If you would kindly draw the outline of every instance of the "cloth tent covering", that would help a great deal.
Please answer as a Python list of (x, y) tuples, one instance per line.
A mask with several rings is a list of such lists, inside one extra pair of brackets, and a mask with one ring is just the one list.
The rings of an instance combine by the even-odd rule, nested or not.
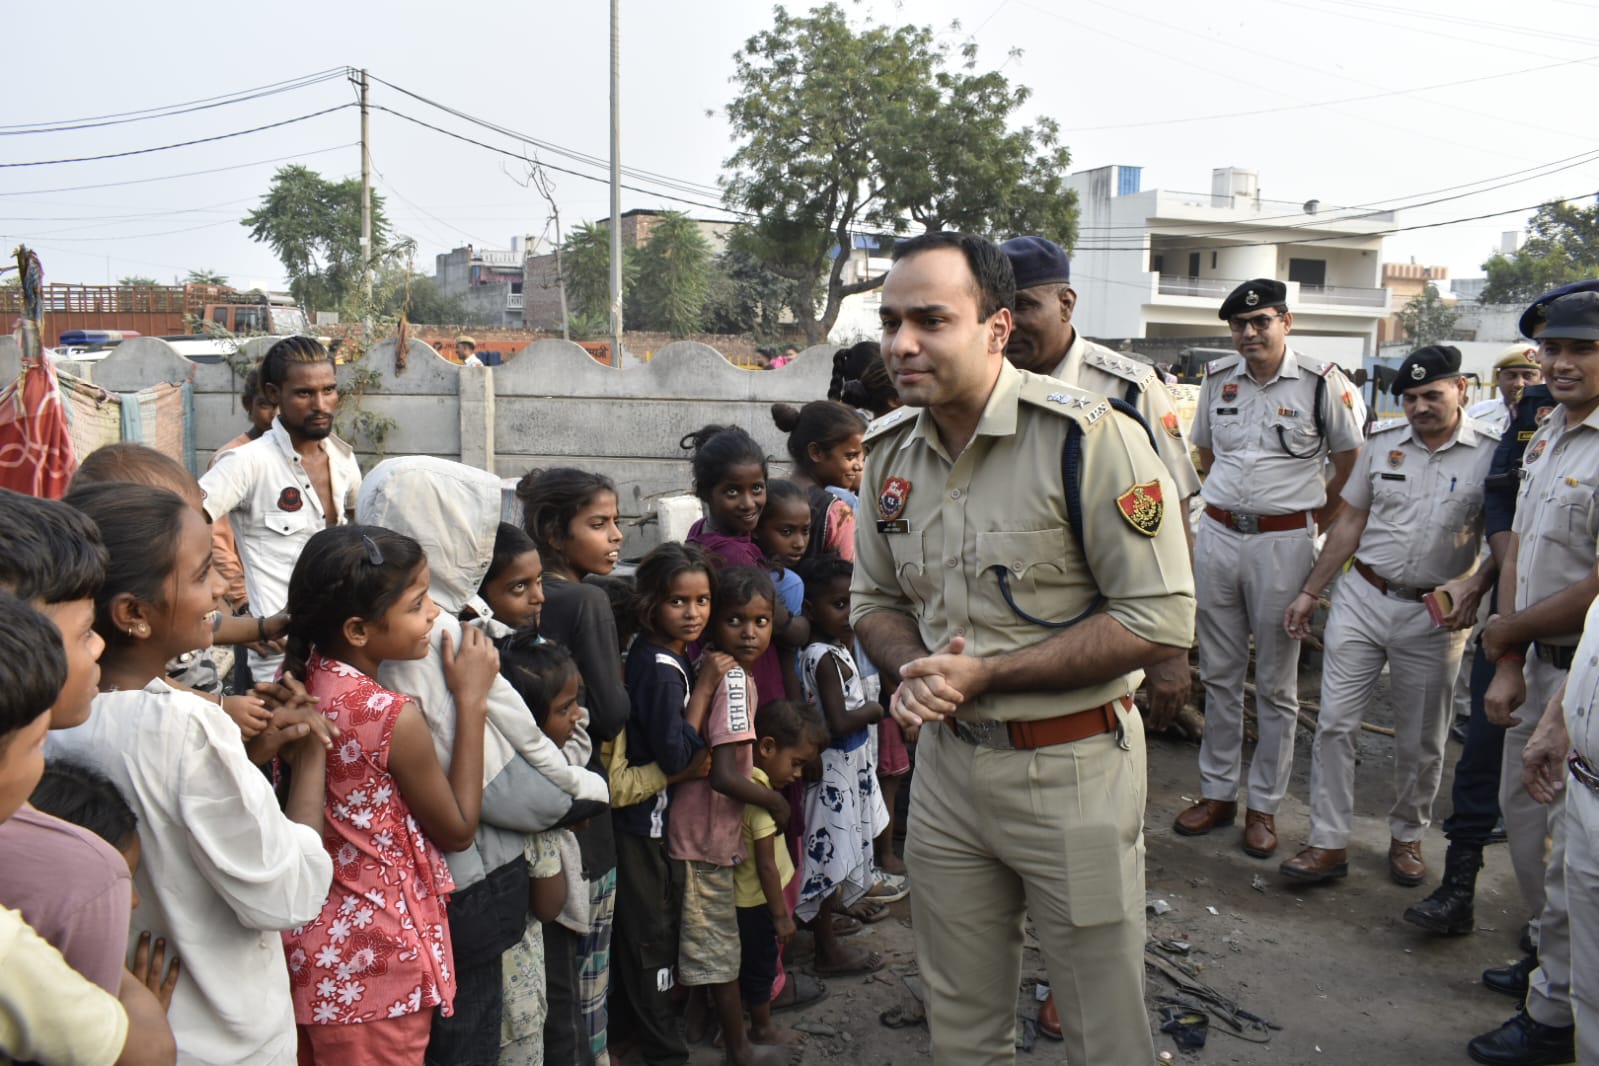
[(36, 254), (22, 246), (16, 252), (24, 299), (24, 311), (21, 323), (22, 370), (18, 378), (0, 390), (0, 486), (35, 496), (57, 499), (64, 495), (77, 464), (58, 376), (42, 348), (41, 266)]

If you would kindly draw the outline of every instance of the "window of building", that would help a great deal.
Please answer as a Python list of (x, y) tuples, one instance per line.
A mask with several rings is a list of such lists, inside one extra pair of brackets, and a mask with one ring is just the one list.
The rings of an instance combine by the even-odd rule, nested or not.
[(1326, 287), (1326, 260), (1291, 258), (1289, 262), (1289, 281), (1318, 288)]

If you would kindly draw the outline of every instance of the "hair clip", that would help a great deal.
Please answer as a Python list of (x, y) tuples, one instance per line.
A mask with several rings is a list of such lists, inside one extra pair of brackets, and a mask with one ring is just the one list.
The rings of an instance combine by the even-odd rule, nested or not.
[(366, 553), (367, 562), (373, 566), (381, 566), (384, 562), (384, 557), (377, 543), (368, 535), (363, 534), (361, 539)]

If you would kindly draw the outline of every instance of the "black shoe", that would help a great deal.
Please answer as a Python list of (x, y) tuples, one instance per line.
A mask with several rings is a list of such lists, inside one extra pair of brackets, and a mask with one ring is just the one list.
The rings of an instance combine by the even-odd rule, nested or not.
[(1474, 1061), (1492, 1066), (1559, 1066), (1575, 1061), (1574, 1040), (1574, 1026), (1554, 1027), (1540, 1024), (1523, 1010), (1495, 1031), (1474, 1037), (1467, 1045), (1468, 1054)]
[(1537, 954), (1531, 954), (1511, 965), (1485, 970), (1482, 974), (1482, 983), (1490, 989), (1522, 1000), (1527, 994), (1531, 972), (1538, 968), (1539, 963)]
[(1469, 934), (1474, 930), (1473, 904), (1475, 879), (1482, 862), (1480, 850), (1452, 843), (1445, 855), (1445, 865), (1442, 883), (1431, 895), (1407, 908), (1403, 915), (1405, 920), (1436, 935), (1454, 936)]
[(1488, 833), (1486, 839), (1486, 844), (1498, 844), (1507, 842), (1507, 832), (1502, 818), (1499, 818)]

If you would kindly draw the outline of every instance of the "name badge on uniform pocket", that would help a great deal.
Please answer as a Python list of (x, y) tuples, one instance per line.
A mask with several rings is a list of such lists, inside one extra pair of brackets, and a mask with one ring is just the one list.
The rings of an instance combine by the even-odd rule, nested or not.
[(1403, 481), (1407, 480), (1407, 476), (1403, 474), (1387, 473), (1380, 473), (1379, 478), (1383, 480)]
[(903, 519), (895, 520), (881, 520), (876, 523), (877, 531), (881, 534), (903, 534), (911, 532), (908, 521)]
[(1215, 409), (1215, 413), (1218, 415), (1236, 415), (1238, 412), (1238, 408), (1234, 407), (1220, 407)]

